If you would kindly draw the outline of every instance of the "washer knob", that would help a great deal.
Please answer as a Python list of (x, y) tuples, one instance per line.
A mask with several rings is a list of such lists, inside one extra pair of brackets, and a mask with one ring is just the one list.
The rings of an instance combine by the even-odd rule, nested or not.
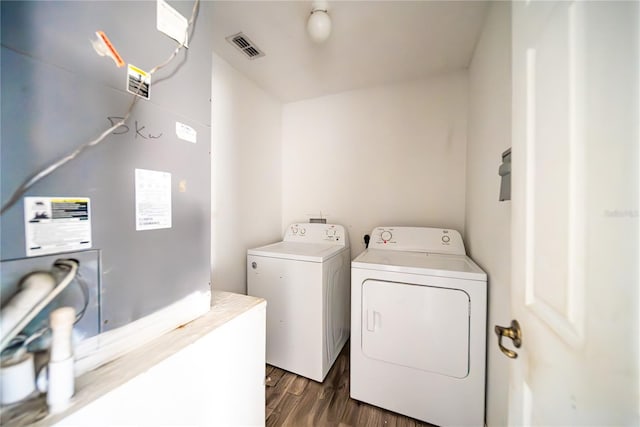
[(385, 242), (390, 241), (392, 237), (392, 233), (390, 231), (386, 230), (381, 232), (381, 239)]
[(442, 242), (446, 243), (450, 242), (450, 237), (446, 235), (444, 236), (443, 236), (441, 240), (442, 240)]

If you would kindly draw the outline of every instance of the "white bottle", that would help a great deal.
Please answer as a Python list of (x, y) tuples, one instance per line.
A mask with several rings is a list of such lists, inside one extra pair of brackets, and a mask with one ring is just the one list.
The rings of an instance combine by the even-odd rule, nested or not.
[(70, 307), (65, 307), (54, 310), (50, 315), (50, 325), (52, 332), (52, 337), (50, 353), (50, 359), (48, 367), (48, 382), (47, 403), (49, 407), (49, 413), (52, 414), (63, 411), (69, 406), (70, 400), (74, 393), (74, 361), (71, 337), (76, 314), (74, 308)]

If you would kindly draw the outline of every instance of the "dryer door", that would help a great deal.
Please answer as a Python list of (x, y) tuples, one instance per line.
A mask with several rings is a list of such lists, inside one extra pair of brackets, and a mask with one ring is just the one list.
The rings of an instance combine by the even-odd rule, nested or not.
[(362, 286), (362, 351), (368, 357), (390, 363), (440, 374), (456, 378), (465, 378), (469, 371), (469, 323), (470, 301), (469, 295), (463, 290), (374, 280), (365, 280)]

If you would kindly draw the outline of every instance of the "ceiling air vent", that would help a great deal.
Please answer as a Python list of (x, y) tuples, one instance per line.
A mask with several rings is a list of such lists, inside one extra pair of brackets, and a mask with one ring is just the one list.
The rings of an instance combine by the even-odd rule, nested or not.
[(237, 34), (226, 37), (226, 40), (246, 55), (250, 59), (255, 59), (261, 57), (265, 55), (247, 36), (242, 33), (237, 33)]

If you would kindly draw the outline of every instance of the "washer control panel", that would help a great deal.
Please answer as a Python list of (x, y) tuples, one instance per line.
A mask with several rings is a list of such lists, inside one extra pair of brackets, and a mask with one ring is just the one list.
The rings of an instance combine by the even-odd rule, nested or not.
[(409, 251), (439, 253), (462, 255), (466, 254), (462, 237), (458, 231), (451, 229), (447, 229), (420, 227), (377, 227), (372, 232), (369, 248), (403, 251)]
[(348, 235), (345, 229), (342, 225), (334, 224), (300, 223), (294, 223), (287, 227), (283, 240), (288, 241), (310, 243), (326, 243), (349, 246)]

